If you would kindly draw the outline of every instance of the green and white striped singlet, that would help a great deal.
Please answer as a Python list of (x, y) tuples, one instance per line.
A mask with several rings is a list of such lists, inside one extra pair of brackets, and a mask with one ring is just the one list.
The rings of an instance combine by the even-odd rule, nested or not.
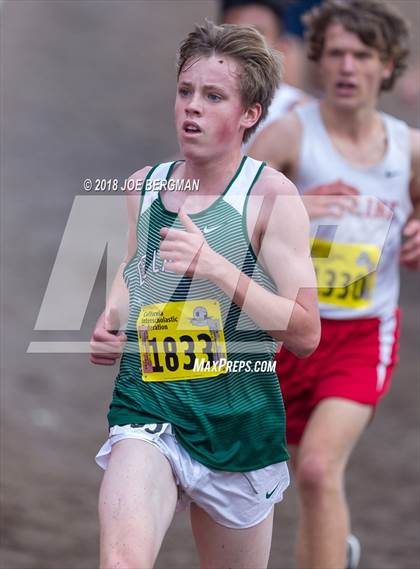
[[(285, 442), (285, 413), (277, 376), (274, 371), (256, 372), (253, 367), (255, 361), (271, 361), (276, 347), (276, 341), (259, 327), (212, 282), (202, 279), (193, 279), (168, 272), (158, 255), (161, 227), (183, 228), (176, 214), (165, 209), (158, 191), (146, 191), (144, 182), (137, 228), (137, 252), (125, 268), (124, 277), (130, 294), (130, 309), (127, 330), (128, 343), (122, 358), (108, 417), (110, 426), (128, 424), (171, 423), (177, 439), (192, 457), (210, 468), (228, 471), (250, 471), (289, 459)], [(209, 245), (264, 288), (276, 292), (275, 283), (257, 262), (249, 241), (246, 224), (247, 199), (265, 164), (244, 156), (235, 175), (225, 190), (209, 208), (190, 216), (203, 233)], [(199, 345), (203, 355), (213, 362), (222, 355), (231, 362), (241, 360), (249, 362), (251, 370), (197, 373), (192, 368), (195, 351)], [(154, 166), (146, 178), (152, 181), (169, 180), (176, 162)], [(178, 333), (176, 327), (181, 321), (181, 313), (193, 332)], [(144, 354), (139, 355), (138, 344), (143, 346)]]

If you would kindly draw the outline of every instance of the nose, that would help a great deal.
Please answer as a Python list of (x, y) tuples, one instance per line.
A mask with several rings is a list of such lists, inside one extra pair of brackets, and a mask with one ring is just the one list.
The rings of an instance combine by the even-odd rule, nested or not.
[(347, 74), (353, 73), (354, 69), (354, 58), (352, 54), (350, 53), (345, 53), (341, 61), (341, 71)]
[(201, 115), (202, 111), (202, 103), (201, 98), (199, 93), (195, 92), (188, 100), (185, 109), (187, 116), (194, 115), (194, 116)]

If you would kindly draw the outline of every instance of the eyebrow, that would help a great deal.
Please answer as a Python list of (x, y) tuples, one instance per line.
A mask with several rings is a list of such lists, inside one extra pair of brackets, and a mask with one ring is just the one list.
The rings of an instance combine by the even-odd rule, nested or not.
[[(221, 85), (213, 84), (205, 84), (203, 88), (209, 90), (214, 89), (224, 91), (224, 89)], [(193, 85), (191, 82), (182, 80), (179, 84), (179, 86), (183, 86), (192, 87)]]
[(369, 46), (365, 46), (358, 47), (354, 48), (350, 48), (341, 46), (330, 46), (326, 48), (327, 50), (332, 51), (347, 51), (349, 48), (352, 52), (359, 53), (371, 52), (376, 48)]

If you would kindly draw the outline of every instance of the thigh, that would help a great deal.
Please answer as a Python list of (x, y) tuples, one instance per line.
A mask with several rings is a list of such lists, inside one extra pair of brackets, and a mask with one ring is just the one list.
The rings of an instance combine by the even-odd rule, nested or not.
[(191, 507), (191, 520), (193, 532), (199, 555), (201, 569), (263, 569), (267, 567), (270, 552), (273, 521), (273, 508), (268, 516), (260, 523), (250, 528), (242, 529), (235, 529), (224, 527), (216, 522), (200, 507), (193, 503)]
[(358, 403), (346, 399), (336, 398), (329, 398), (321, 401), (314, 410), (308, 422), (299, 447), (297, 459), (299, 467), (306, 458), (323, 462), (326, 466), (335, 470), (339, 474), (344, 470), (351, 452), (372, 417), (372, 406)]
[(99, 498), (99, 509), (101, 544), (101, 567), (116, 565), (116, 561), (124, 565), (124, 561), (140, 565), (142, 563), (151, 568), (159, 551), (162, 541), (174, 514), (177, 498), (177, 489), (169, 462), (159, 449), (144, 441), (131, 439), (125, 439), (113, 445), (110, 460), (102, 482)]

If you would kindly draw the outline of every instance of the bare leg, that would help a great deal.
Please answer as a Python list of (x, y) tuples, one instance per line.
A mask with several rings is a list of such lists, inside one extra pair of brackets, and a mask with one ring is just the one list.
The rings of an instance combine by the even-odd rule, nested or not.
[(176, 507), (177, 489), (169, 462), (160, 451), (147, 442), (131, 439), (124, 439), (113, 446), (109, 464), (102, 482), (99, 499), (100, 537), (100, 569), (149, 569), (153, 567), (164, 536), (171, 522)]
[(191, 507), (191, 522), (199, 556), (201, 569), (265, 569), (268, 563), (271, 545), (273, 518), (273, 510), (267, 518), (255, 526), (245, 529), (235, 529), (227, 528), (217, 523), (202, 509), (193, 503)]
[(346, 566), (346, 538), (350, 531), (349, 514), (344, 489), (344, 478), (346, 465), (353, 449), (369, 421), (372, 411), (371, 407), (343, 399), (331, 398), (322, 401), (314, 411), (306, 427), (295, 461), (295, 473), (300, 499), (300, 525), (298, 534), (297, 555), (299, 569), (340, 569)]

